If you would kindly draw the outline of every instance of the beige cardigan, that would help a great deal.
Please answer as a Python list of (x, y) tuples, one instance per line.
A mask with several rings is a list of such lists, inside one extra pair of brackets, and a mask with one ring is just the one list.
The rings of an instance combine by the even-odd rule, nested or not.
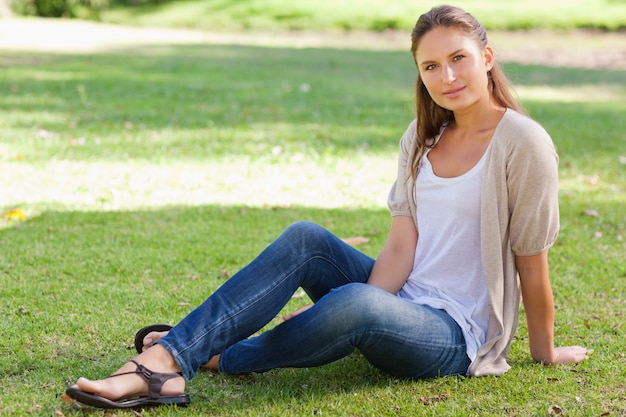
[[(489, 295), (489, 324), (485, 342), (480, 348), (467, 373), (475, 376), (504, 374), (510, 367), (505, 360), (518, 323), (520, 301), (519, 280), (515, 264), (515, 255), (527, 256), (537, 254), (550, 248), (556, 239), (559, 227), (558, 188), (558, 156), (548, 133), (536, 122), (508, 108), (495, 131), (486, 155), (481, 196), (481, 244), (482, 258)], [(392, 216), (410, 216), (417, 223), (414, 182), (411, 178), (409, 159), (415, 145), (416, 122), (412, 121), (400, 142), (401, 151), (398, 161), (398, 176), (389, 193), (388, 203)]]

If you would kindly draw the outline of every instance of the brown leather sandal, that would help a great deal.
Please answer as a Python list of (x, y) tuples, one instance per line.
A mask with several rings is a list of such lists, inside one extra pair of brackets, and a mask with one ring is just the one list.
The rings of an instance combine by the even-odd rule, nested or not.
[(127, 372), (111, 375), (106, 379), (131, 374), (136, 374), (143, 378), (148, 385), (148, 396), (119, 400), (110, 400), (101, 396), (83, 391), (77, 388), (71, 387), (66, 390), (66, 395), (71, 398), (81, 403), (98, 408), (109, 409), (138, 409), (153, 406), (169, 405), (186, 406), (191, 403), (189, 396), (185, 394), (173, 395), (161, 395), (161, 390), (163, 386), (168, 380), (179, 377), (182, 377), (182, 373), (162, 373), (154, 372), (133, 360), (130, 361), (137, 366), (135, 371)]
[(151, 332), (162, 332), (171, 330), (173, 326), (166, 324), (153, 324), (142, 328), (135, 334), (134, 343), (135, 349), (140, 355), (143, 351), (144, 344), (143, 343), (144, 338)]

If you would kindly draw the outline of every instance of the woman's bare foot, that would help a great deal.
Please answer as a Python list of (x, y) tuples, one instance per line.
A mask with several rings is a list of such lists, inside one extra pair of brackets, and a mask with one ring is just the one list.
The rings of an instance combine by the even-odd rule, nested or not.
[[(122, 376), (100, 380), (89, 380), (85, 378), (79, 378), (75, 387), (82, 391), (95, 394), (111, 400), (123, 399), (135, 396), (144, 396), (148, 394), (148, 387), (146, 381), (138, 375), (129, 374)], [(173, 373), (180, 372), (179, 367), (166, 349), (159, 345), (157, 345), (152, 348), (145, 351), (134, 359), (138, 363), (144, 366), (148, 369), (154, 372), (167, 373)], [(185, 387), (185, 379), (181, 376), (167, 381), (163, 386), (160, 393), (163, 395), (174, 395), (183, 394)], [(130, 362), (120, 368), (114, 375), (126, 372), (134, 372), (137, 368), (134, 363)]]
[[(164, 331), (160, 332), (151, 332), (146, 335), (143, 340), (143, 350), (144, 352), (153, 347), (156, 342), (167, 335), (170, 331)], [(219, 355), (216, 355), (211, 358), (209, 362), (201, 366), (202, 368), (207, 369), (214, 370), (218, 370)]]

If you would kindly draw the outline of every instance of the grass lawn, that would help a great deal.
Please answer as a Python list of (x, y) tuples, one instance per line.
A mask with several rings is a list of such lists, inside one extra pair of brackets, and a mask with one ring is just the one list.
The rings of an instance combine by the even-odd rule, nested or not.
[[(58, 397), (79, 376), (104, 377), (129, 358), (135, 330), (151, 322), (176, 322), (246, 263), (290, 223), (303, 218), (319, 222), (342, 237), (364, 236), (370, 240), (359, 248), (375, 257), (390, 225), (384, 197), (394, 178), (398, 139), (412, 118), (413, 63), (407, 52), (205, 45), (197, 46), (151, 46), (90, 55), (2, 52), (0, 87), (0, 214), (19, 207), (28, 218), (24, 221), (3, 217), (0, 224), (0, 334), (0, 415), (133, 416), (132, 412), (77, 411)], [(194, 404), (188, 409), (145, 410), (142, 416), (312, 416), (465, 416), (624, 415), (626, 411), (624, 320), (626, 310), (624, 249), (626, 188), (626, 71), (506, 64), (528, 111), (549, 130), (561, 154), (561, 236), (550, 257), (557, 312), (556, 335), (557, 344), (581, 344), (595, 351), (590, 360), (576, 366), (545, 367), (531, 362), (523, 318), (509, 356), (513, 369), (500, 378), (448, 378), (413, 382), (390, 378), (371, 368), (358, 354), (318, 369), (282, 370), (236, 378), (202, 371), (187, 387)], [(286, 309), (306, 304), (306, 298), (298, 294)]]

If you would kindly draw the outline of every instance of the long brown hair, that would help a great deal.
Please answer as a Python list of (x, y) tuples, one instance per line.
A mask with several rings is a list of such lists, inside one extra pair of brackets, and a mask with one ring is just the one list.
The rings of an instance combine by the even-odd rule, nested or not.
[[(419, 69), (416, 84), (416, 116), (417, 120), (416, 137), (417, 144), (411, 157), (411, 176), (415, 179), (426, 148), (434, 146), (433, 140), (439, 132), (443, 124), (454, 120), (454, 113), (436, 104), (428, 92), (419, 74)], [(438, 27), (454, 28), (476, 41), (481, 48), (486, 48), (488, 44), (486, 31), (474, 16), (457, 7), (443, 5), (433, 8), (428, 12), (420, 16), (412, 32), (411, 39), (411, 52), (415, 61), (418, 47), (423, 36), (430, 31)], [(489, 81), (488, 87), (492, 98), (498, 105), (524, 113), (520, 105), (513, 96), (510, 83), (495, 61), (493, 66), (488, 73)]]

